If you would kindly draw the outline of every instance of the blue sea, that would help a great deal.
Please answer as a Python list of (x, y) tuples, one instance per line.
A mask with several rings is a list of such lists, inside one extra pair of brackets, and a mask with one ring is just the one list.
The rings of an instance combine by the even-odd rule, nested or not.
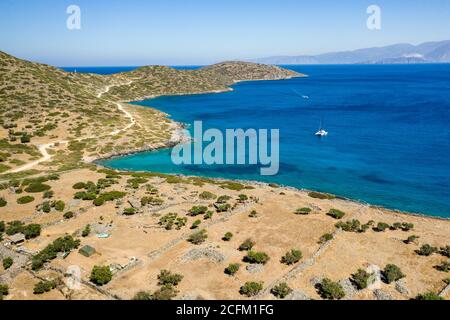
[[(277, 176), (261, 176), (259, 172), (260, 166), (177, 166), (172, 164), (169, 150), (162, 150), (102, 161), (104, 165), (118, 169), (141, 170), (234, 179), (256, 180), (331, 193), (368, 203), (411, 212), (417, 212), (444, 217), (450, 217), (450, 65), (339, 65), (287, 66), (293, 70), (308, 74), (309, 77), (278, 81), (243, 82), (233, 86), (234, 91), (220, 94), (212, 94), (162, 97), (135, 103), (141, 105), (154, 107), (170, 114), (174, 120), (189, 124), (202, 119), (204, 128), (257, 128), (280, 128), (280, 170)], [(325, 128), (330, 134), (322, 139), (314, 136), (322, 119)]]

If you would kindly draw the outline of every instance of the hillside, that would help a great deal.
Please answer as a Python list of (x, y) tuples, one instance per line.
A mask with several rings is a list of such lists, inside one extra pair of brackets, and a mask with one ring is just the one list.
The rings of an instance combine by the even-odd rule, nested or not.
[(267, 79), (282, 79), (300, 75), (294, 72), (276, 67), (251, 63), (229, 62), (196, 70), (177, 70), (169, 67), (153, 66), (143, 67), (130, 72), (106, 76), (91, 74), (68, 73), (54, 67), (20, 60), (0, 51), (0, 142), (2, 149), (0, 156), (0, 173), (12, 173), (25, 171), (31, 169), (67, 169), (81, 166), (94, 159), (112, 155), (156, 148), (169, 144), (174, 131), (179, 125), (167, 119), (165, 114), (153, 109), (128, 105), (118, 101), (131, 101), (159, 95), (200, 93), (228, 90), (228, 86), (237, 81)]
[(155, 66), (144, 67), (130, 72), (120, 74), (119, 76), (132, 81), (131, 85), (114, 87), (108, 94), (111, 99), (128, 100), (141, 100), (146, 97), (150, 97), (162, 95), (173, 95), (224, 91), (229, 90), (229, 86), (239, 81), (254, 80), (274, 80), (287, 79), (293, 77), (305, 76), (292, 71), (274, 66), (242, 62), (225, 62), (194, 70), (177, 70), (169, 67)]

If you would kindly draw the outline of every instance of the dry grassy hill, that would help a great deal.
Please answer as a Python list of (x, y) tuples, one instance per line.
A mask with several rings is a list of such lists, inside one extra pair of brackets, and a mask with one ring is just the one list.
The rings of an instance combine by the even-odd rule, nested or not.
[[(67, 169), (82, 166), (83, 161), (111, 155), (161, 147), (170, 141), (172, 132), (178, 126), (166, 118), (164, 114), (153, 109), (122, 104), (118, 105), (118, 101), (129, 101), (151, 96), (177, 94), (201, 93), (228, 90), (227, 86), (242, 80), (271, 79), (282, 79), (300, 75), (294, 72), (277, 67), (252, 63), (228, 62), (196, 70), (177, 70), (167, 67), (155, 66), (143, 67), (130, 72), (107, 76), (88, 74), (69, 73), (50, 66), (20, 60), (0, 51), (0, 144), (2, 148), (0, 155), (0, 173), (10, 173), (32, 169)], [(45, 157), (46, 149), (51, 156)]]
[(155, 66), (151, 66), (140, 68), (130, 72), (120, 74), (118, 77), (125, 78), (133, 82), (131, 85), (114, 87), (108, 94), (111, 99), (128, 100), (140, 100), (147, 97), (152, 97), (162, 95), (172, 95), (227, 91), (231, 85), (238, 81), (257, 80), (277, 80), (290, 78), (304, 76), (293, 71), (273, 66), (252, 63), (240, 62), (225, 62), (194, 70), (177, 70), (169, 67)]

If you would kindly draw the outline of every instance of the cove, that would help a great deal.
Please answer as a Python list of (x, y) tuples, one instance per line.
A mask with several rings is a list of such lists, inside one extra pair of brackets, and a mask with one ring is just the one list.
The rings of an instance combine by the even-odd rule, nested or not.
[[(170, 114), (174, 120), (191, 125), (199, 119), (205, 128), (216, 128), (224, 131), (231, 128), (254, 129), (280, 129), (280, 165), (278, 174), (274, 176), (261, 176), (257, 165), (174, 165), (171, 160), (171, 150), (160, 150), (100, 161), (102, 165), (116, 169), (145, 171), (260, 181), (332, 193), (359, 201), (394, 209), (450, 218), (450, 87), (450, 64), (428, 64), (424, 65), (344, 65), (288, 66), (293, 70), (308, 74), (309, 78), (297, 78), (288, 80), (243, 82), (233, 86), (234, 91), (227, 93), (162, 97), (133, 103), (139, 105), (150, 106)], [(329, 135), (321, 139), (313, 135), (319, 127), (321, 120)]]

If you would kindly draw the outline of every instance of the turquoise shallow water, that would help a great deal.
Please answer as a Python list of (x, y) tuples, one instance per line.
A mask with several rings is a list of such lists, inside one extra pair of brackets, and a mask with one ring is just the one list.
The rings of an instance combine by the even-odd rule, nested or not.
[[(190, 124), (201, 119), (205, 128), (280, 128), (280, 171), (278, 175), (264, 177), (259, 175), (259, 166), (197, 166), (193, 165), (177, 166), (171, 163), (170, 150), (162, 150), (102, 161), (104, 165), (118, 169), (141, 170), (225, 178), (256, 180), (333, 193), (350, 198), (395, 209), (445, 217), (450, 217), (450, 65), (343, 65), (337, 66), (289, 66), (294, 70), (306, 73), (310, 77), (279, 81), (246, 82), (235, 85), (233, 92), (214, 94), (168, 97), (163, 97), (135, 103), (154, 107), (170, 114), (174, 120)], [(329, 136), (322, 139), (314, 137), (322, 117)], [(301, 95), (308, 95), (310, 99), (303, 99)]]

